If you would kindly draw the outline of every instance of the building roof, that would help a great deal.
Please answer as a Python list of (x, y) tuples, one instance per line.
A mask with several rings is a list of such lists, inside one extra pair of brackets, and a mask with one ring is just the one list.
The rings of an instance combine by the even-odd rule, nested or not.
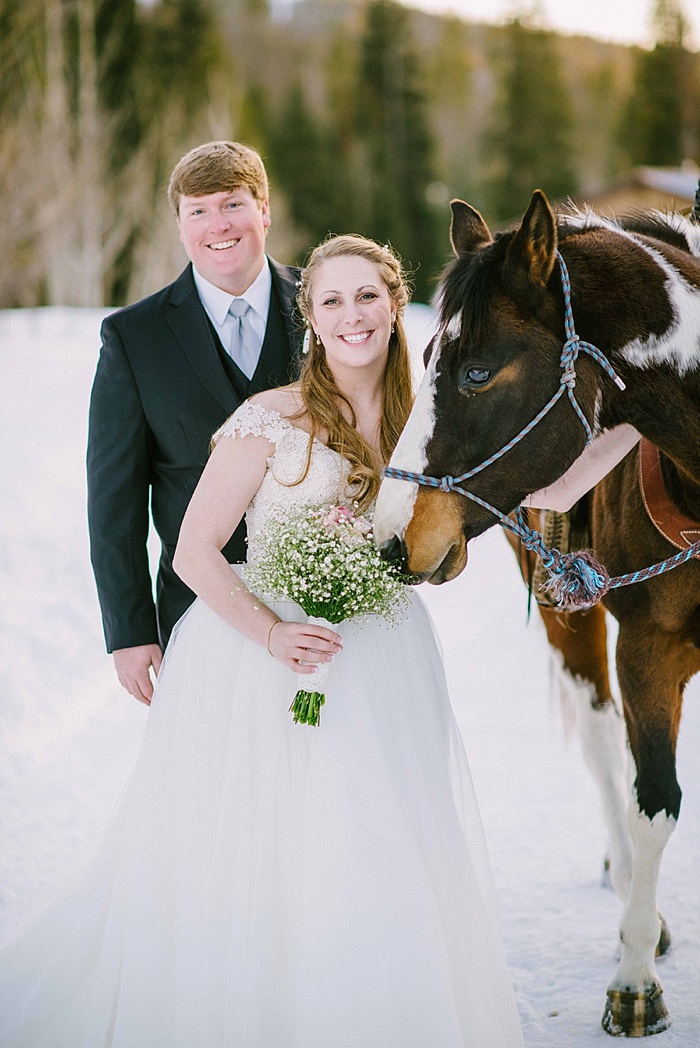
[(690, 160), (679, 167), (660, 167), (642, 166), (634, 168), (605, 184), (583, 190), (572, 197), (573, 203), (580, 207), (588, 206), (601, 213), (615, 215), (654, 209), (669, 212), (677, 211), (684, 212), (689, 211), (694, 202), (700, 181), (700, 168)]
[(700, 179), (700, 169), (693, 162), (687, 162), (679, 168), (661, 167), (638, 167), (631, 172), (632, 179), (639, 184), (667, 194), (679, 201), (693, 202)]

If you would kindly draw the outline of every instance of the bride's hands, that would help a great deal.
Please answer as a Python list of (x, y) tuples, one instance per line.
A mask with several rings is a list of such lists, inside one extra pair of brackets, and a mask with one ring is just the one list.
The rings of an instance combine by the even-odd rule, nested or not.
[(295, 672), (302, 674), (309, 674), (315, 671), (317, 665), (332, 661), (333, 656), (342, 650), (342, 639), (338, 634), (324, 627), (310, 623), (289, 622), (278, 620), (272, 625), (268, 638), (267, 649), (273, 657)]

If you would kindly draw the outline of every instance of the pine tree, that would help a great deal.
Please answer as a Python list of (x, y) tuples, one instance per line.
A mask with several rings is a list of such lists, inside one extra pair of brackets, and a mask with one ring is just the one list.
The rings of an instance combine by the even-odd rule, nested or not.
[(541, 188), (553, 199), (561, 199), (574, 192), (577, 184), (571, 158), (570, 136), (572, 127), (571, 108), (553, 33), (526, 26), (521, 19), (516, 18), (506, 28), (505, 66), (501, 81), (501, 96), (487, 144), (493, 158), (495, 171), (489, 192), (494, 219), (501, 221), (517, 216), (524, 210), (534, 189)]
[(95, 15), (95, 43), (99, 66), (98, 85), (101, 108), (111, 117), (113, 124), (111, 135), (111, 163), (116, 170), (123, 166), (140, 141), (142, 129), (142, 117), (138, 110), (137, 91), (137, 73), (140, 57), (141, 37), (138, 21), (136, 0), (98, 0)]
[(363, 180), (355, 189), (359, 196), (358, 218), (364, 231), (379, 241), (389, 241), (413, 270), (417, 299), (427, 301), (434, 289), (433, 279), (442, 262), (443, 255), (438, 238), (435, 214), (428, 201), (428, 188), (434, 181), (432, 161), (434, 149), (425, 114), (425, 95), (422, 89), (418, 61), (411, 39), (408, 11), (391, 0), (374, 0), (367, 7), (365, 29), (361, 44), (355, 125), (355, 133), (361, 149), (363, 164)]
[(345, 231), (342, 200), (338, 191), (338, 138), (309, 108), (301, 84), (297, 82), (292, 88), (287, 101), (271, 133), (269, 158), (271, 171), (277, 183), (283, 187), (292, 219), (306, 234), (308, 246), (313, 246), (331, 232)]
[(236, 129), (236, 138), (255, 149), (261, 154), (265, 154), (269, 148), (268, 144), (273, 133), (272, 128), (273, 119), (271, 114), (268, 93), (263, 83), (256, 80), (247, 85), (240, 104)]
[(212, 76), (225, 60), (225, 51), (215, 10), (207, 0), (162, 0), (152, 6), (144, 20), (144, 51), (141, 77), (152, 120), (167, 110), (169, 118), (176, 121), (171, 130), (174, 136), (193, 131), (201, 119), (201, 112), (211, 101)]
[(692, 88), (689, 75), (690, 57), (684, 46), (686, 24), (679, 0), (657, 0), (652, 19), (656, 41), (652, 51), (638, 49), (636, 59), (632, 94), (624, 116), (621, 137), (630, 161), (633, 165), (676, 166), (694, 151), (691, 141), (693, 117)]
[[(430, 122), (436, 138), (436, 166), (444, 185), (435, 184), (435, 196), (443, 196), (443, 206), (456, 195), (469, 200), (475, 187), (477, 173), (481, 166), (480, 150), (475, 147), (476, 133), (475, 118), (478, 112), (474, 104), (474, 72), (467, 25), (456, 16), (446, 16), (441, 24), (438, 39), (427, 57), (430, 112)], [(447, 239), (447, 217), (444, 223)]]

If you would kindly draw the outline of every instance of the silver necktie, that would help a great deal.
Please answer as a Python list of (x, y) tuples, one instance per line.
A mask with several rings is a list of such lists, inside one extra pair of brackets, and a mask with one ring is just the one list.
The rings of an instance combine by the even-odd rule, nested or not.
[(244, 298), (234, 298), (228, 310), (233, 319), (229, 354), (246, 376), (251, 379), (255, 371), (260, 353), (260, 342), (248, 316), (251, 306)]

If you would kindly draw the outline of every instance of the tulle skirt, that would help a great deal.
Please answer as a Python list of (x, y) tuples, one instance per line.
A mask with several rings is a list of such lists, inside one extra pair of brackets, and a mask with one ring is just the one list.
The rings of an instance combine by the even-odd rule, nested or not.
[[(376, 618), (338, 626), (345, 645), (330, 667), (320, 727), (294, 724), (288, 706), (303, 681), (197, 601), (178, 624), (163, 661), (139, 759), (95, 856), (80, 884), (2, 955), (1, 1048), (517, 1048), (523, 1042), (502, 944), (484, 839), (463, 748), (449, 702), (441, 658), (428, 614), (415, 593), (406, 620), (393, 627)], [(279, 601), (274, 609), (284, 619), (305, 620), (296, 604)]]

